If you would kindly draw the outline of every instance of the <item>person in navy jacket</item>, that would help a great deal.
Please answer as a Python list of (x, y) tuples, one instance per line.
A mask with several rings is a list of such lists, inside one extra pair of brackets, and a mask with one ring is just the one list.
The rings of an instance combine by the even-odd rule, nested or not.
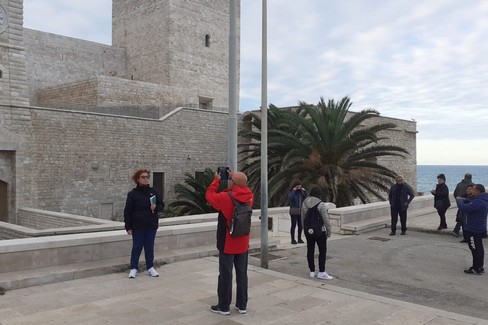
[(291, 226), (290, 230), (291, 238), (291, 244), (297, 244), (297, 241), (295, 239), (295, 229), (298, 225), (298, 234), (297, 238), (299, 243), (304, 243), (301, 237), (302, 233), (301, 210), (303, 202), (308, 196), (307, 192), (299, 182), (288, 192), (288, 198), (290, 202), (290, 208)]
[(158, 272), (154, 269), (154, 246), (155, 238), (159, 222), (158, 213), (163, 210), (164, 206), (160, 193), (149, 185), (150, 171), (146, 169), (138, 169), (132, 177), (137, 186), (128, 193), (124, 213), (125, 228), (128, 234), (132, 236), (133, 242), (131, 253), (129, 278), (135, 278), (137, 273), (140, 254), (144, 247), (146, 267), (149, 275), (155, 277), (159, 276)]
[(484, 249), (482, 239), (483, 235), (486, 230), (488, 209), (488, 193), (485, 192), (485, 187), (481, 184), (474, 184), (472, 191), (472, 195), (468, 200), (457, 196), (456, 201), (458, 208), (461, 212), (466, 214), (466, 221), (464, 227), (464, 231), (466, 232), (469, 249), (472, 251), (473, 263), (471, 267), (463, 272), (470, 274), (480, 274), (484, 273)]

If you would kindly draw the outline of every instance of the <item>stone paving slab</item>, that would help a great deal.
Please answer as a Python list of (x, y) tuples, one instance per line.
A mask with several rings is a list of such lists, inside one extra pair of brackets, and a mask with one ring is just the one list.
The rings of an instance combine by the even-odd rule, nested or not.
[(228, 324), (405, 324), (488, 324), (488, 321), (338, 287), (334, 286), (332, 281), (325, 282), (317, 279), (301, 278), (249, 265), (249, 296), (248, 313), (242, 316), (232, 309), (230, 317), (211, 313), (209, 307), (217, 301), (216, 292), (218, 269), (218, 260), (215, 256), (172, 263), (159, 267), (160, 278), (153, 278), (140, 272), (136, 279), (128, 279), (126, 273), (117, 273), (8, 291), (5, 296), (0, 296), (0, 325), (55, 324)]

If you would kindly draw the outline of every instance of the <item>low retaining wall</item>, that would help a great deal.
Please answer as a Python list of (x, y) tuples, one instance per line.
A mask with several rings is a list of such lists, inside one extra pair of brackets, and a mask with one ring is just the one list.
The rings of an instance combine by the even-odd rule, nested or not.
[[(126, 256), (129, 261), (132, 243), (132, 237), (126, 234), (125, 230), (116, 230), (93, 233), (84, 233), (44, 237), (6, 240), (0, 241), (0, 273), (11, 272), (78, 263), (96, 261)], [(161, 251), (215, 244), (216, 236), (217, 214), (204, 215), (203, 219), (212, 221), (193, 223), (195, 216), (175, 218), (181, 222), (187, 219), (188, 223), (164, 226), (158, 229), (155, 245), (155, 254)], [(251, 238), (259, 238), (261, 233), (259, 216), (260, 210), (254, 211), (251, 233)], [(165, 223), (166, 219), (161, 222)]]
[[(384, 201), (339, 208), (335, 208), (335, 205), (331, 203), (325, 203), (330, 207), (328, 211), (332, 228), (332, 233), (341, 234), (355, 234), (370, 231), (387, 227), (390, 223), (390, 206), (388, 201)], [(274, 236), (290, 236), (290, 231), (291, 223), (288, 206), (279, 208), (273, 208), (269, 209), (269, 216), (272, 220)], [(433, 205), (433, 196), (416, 196), (409, 206), (408, 212), (409, 216), (416, 216), (428, 214), (436, 211)], [(451, 206), (455, 207), (455, 201), (450, 194), (451, 202)]]

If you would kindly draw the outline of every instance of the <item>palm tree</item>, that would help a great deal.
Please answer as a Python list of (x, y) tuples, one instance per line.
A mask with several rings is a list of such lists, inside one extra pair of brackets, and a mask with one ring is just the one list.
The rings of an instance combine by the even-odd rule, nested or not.
[(207, 167), (204, 172), (200, 174), (196, 177), (186, 172), (184, 182), (187, 185), (181, 184), (176, 184), (174, 188), (177, 200), (173, 202), (168, 206), (173, 210), (172, 214), (179, 215), (187, 215), (212, 213), (217, 211), (210, 205), (208, 203), (205, 198), (206, 190), (213, 180), (215, 171)]
[[(271, 106), (268, 112), (268, 156), (269, 194), (270, 206), (278, 206), (285, 203), (287, 190), (294, 181), (298, 179), (306, 186), (316, 184), (324, 190), (323, 200), (335, 203), (338, 207), (353, 205), (356, 198), (365, 203), (370, 202), (373, 197), (383, 200), (395, 172), (377, 162), (377, 157), (394, 156), (404, 157), (408, 152), (399, 146), (382, 144), (384, 137), (380, 136), (381, 132), (394, 129), (397, 125), (390, 123), (367, 123), (371, 119), (380, 115), (374, 109), (367, 109), (354, 114), (349, 114), (349, 109), (352, 104), (347, 96), (340, 101), (330, 100), (326, 103), (322, 97), (316, 106), (300, 102), (297, 110), (281, 109)], [(250, 144), (244, 144), (241, 153), (246, 154), (244, 171), (249, 174), (253, 190), (257, 190), (260, 182), (260, 131), (261, 121), (258, 114), (253, 114), (247, 129), (240, 132), (241, 136), (252, 140)]]
[[(261, 148), (260, 144), (261, 134), (261, 118), (260, 113), (249, 113), (244, 122), (244, 126), (240, 129), (239, 134), (243, 140), (239, 146), (241, 148), (239, 152), (243, 157), (239, 162), (244, 165), (242, 171), (247, 174), (249, 181), (248, 185), (255, 194), (254, 206), (259, 208), (260, 204), (260, 182), (261, 170), (260, 162)], [(278, 139), (280, 132), (287, 134), (290, 130), (290, 122), (298, 117), (296, 113), (286, 109), (281, 109), (271, 104), (268, 113), (268, 179), (281, 170), (283, 158), (286, 153), (274, 142), (269, 142), (274, 134)], [(286, 199), (286, 194), (282, 190), (278, 193), (271, 188), (269, 194), (269, 200), (270, 206), (281, 206)], [(282, 183), (288, 183), (288, 179), (284, 179)]]

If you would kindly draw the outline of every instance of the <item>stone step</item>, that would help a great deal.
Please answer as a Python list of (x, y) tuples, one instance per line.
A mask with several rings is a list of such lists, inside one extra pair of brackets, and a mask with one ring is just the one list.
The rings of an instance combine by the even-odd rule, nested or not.
[[(375, 230), (389, 227), (391, 224), (391, 217), (388, 213), (388, 215), (384, 215), (373, 218), (366, 219), (347, 223), (341, 225), (341, 234), (358, 234), (373, 231)], [(427, 208), (418, 209), (408, 212), (408, 217), (411, 218), (429, 214), (434, 213), (436, 210), (432, 207), (425, 207)]]
[[(116, 257), (118, 258), (107, 259), (96, 261), (77, 263), (53, 267), (48, 267), (22, 271), (0, 273), (0, 286), (8, 290), (40, 285), (83, 278), (102, 275), (109, 273), (122, 272), (128, 272), (129, 268), (129, 259), (126, 257)], [(155, 256), (155, 264), (157, 268), (162, 265), (179, 261), (211, 256), (219, 254), (214, 244), (196, 247), (183, 248), (165, 251)], [(251, 253), (259, 251), (261, 243), (260, 238), (251, 239), (249, 252)], [(280, 239), (268, 238), (268, 245), (269, 249), (275, 249), (280, 242)], [(141, 263), (144, 259), (144, 255), (141, 253)], [(144, 268), (140, 268), (140, 272)]]

